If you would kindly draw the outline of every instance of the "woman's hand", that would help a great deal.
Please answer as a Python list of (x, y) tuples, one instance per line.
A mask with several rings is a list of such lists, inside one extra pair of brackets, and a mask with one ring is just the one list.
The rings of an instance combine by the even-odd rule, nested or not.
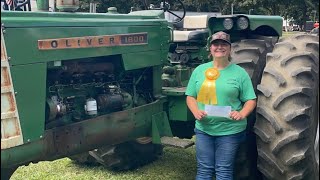
[(240, 112), (236, 111), (232, 111), (230, 114), (230, 118), (236, 120), (240, 120), (245, 118), (245, 116), (243, 116)]
[(198, 109), (197, 102), (195, 98), (196, 97), (188, 96), (187, 95), (186, 102), (188, 107), (193, 114), (196, 119), (199, 120), (200, 120), (207, 115), (205, 111), (201, 110)]
[[(255, 100), (250, 100), (246, 101), (243, 108), (240, 112), (236, 111), (232, 111), (229, 116), (233, 119), (236, 120), (240, 120), (245, 118), (252, 112), (256, 105), (256, 100), (254, 99)], [(197, 120), (200, 120), (208, 114), (205, 111), (201, 110), (198, 109), (197, 102), (195, 98), (196, 97), (189, 96), (188, 95), (186, 99), (187, 105), (194, 116)]]
[(207, 115), (205, 111), (201, 110), (195, 110), (193, 113), (193, 114), (196, 119), (196, 120), (200, 120)]
[(232, 111), (230, 114), (230, 118), (234, 119), (235, 120), (240, 120), (246, 118), (254, 109), (256, 105), (256, 100), (254, 99), (252, 100), (250, 100), (246, 101), (242, 110), (238, 112), (239, 111)]

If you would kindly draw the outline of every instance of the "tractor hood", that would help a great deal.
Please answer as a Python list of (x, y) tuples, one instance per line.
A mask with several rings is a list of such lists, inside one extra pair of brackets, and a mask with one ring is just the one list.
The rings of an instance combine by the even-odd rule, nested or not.
[(244, 31), (251, 32), (258, 35), (271, 36), (281, 36), (282, 34), (282, 26), (283, 20), (281, 16), (276, 16), (256, 15), (237, 14), (233, 15), (225, 15), (214, 17), (210, 17), (208, 21), (208, 25), (211, 32), (213, 33), (219, 31), (231, 32), (238, 31)]

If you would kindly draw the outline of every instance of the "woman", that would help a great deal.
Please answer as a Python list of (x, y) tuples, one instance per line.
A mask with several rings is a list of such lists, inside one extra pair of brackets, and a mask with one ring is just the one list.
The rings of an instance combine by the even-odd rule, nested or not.
[(237, 65), (230, 63), (230, 55), (231, 47), (230, 36), (224, 32), (218, 32), (213, 34), (211, 40), (210, 53), (213, 58), (213, 61), (200, 65), (194, 70), (189, 81), (186, 92), (187, 98), (186, 97), (187, 106), (193, 114), (196, 120), (195, 128), (196, 140), (196, 148), (197, 170), (196, 180), (212, 180), (213, 174), (215, 174), (217, 180), (233, 180), (233, 171), (235, 156), (240, 143), (244, 141), (246, 137), (246, 128), (247, 122), (246, 117), (252, 112), (256, 105), (256, 98), (250, 77), (244, 69)]

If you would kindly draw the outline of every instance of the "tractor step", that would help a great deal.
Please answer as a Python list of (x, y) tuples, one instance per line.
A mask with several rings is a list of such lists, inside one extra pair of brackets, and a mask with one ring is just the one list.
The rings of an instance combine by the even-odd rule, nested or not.
[(161, 138), (161, 141), (162, 145), (174, 147), (180, 148), (184, 148), (185, 149), (195, 144), (194, 143), (194, 142), (188, 139), (180, 139), (176, 137), (167, 137), (165, 136)]

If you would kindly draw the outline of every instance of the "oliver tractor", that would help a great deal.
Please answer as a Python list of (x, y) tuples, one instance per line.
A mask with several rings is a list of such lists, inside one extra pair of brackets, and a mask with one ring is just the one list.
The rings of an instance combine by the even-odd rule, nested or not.
[[(127, 14), (109, 13), (75, 13), (79, 1), (56, 1), (59, 12), (49, 12), (49, 0), (37, 0), (38, 12), (12, 11), (1, 11), (1, 179), (9, 179), (18, 167), (41, 161), (50, 161), (65, 157), (84, 164), (99, 163), (113, 170), (129, 170), (149, 163), (162, 154), (163, 145), (187, 148), (193, 145), (193, 141), (188, 140), (194, 133), (194, 118), (185, 103), (185, 87), (192, 71), (197, 65), (210, 60), (207, 53), (211, 34), (218, 31), (230, 32), (232, 39), (232, 62), (244, 67), (251, 77), (258, 96), (258, 104), (256, 110), (248, 119), (248, 141), (241, 146), (236, 164), (235, 179), (317, 179), (319, 168), (318, 92), (319, 40), (317, 35), (301, 34), (278, 40), (282, 32), (282, 18), (277, 16), (239, 15), (185, 17), (185, 11), (180, 16), (172, 12), (163, 0), (162, 7), (131, 12)], [(165, 19), (164, 12), (173, 13), (186, 29), (174, 30), (172, 23)], [(9, 10), (16, 10), (19, 5), (25, 10), (30, 10), (29, 0), (7, 6)]]

